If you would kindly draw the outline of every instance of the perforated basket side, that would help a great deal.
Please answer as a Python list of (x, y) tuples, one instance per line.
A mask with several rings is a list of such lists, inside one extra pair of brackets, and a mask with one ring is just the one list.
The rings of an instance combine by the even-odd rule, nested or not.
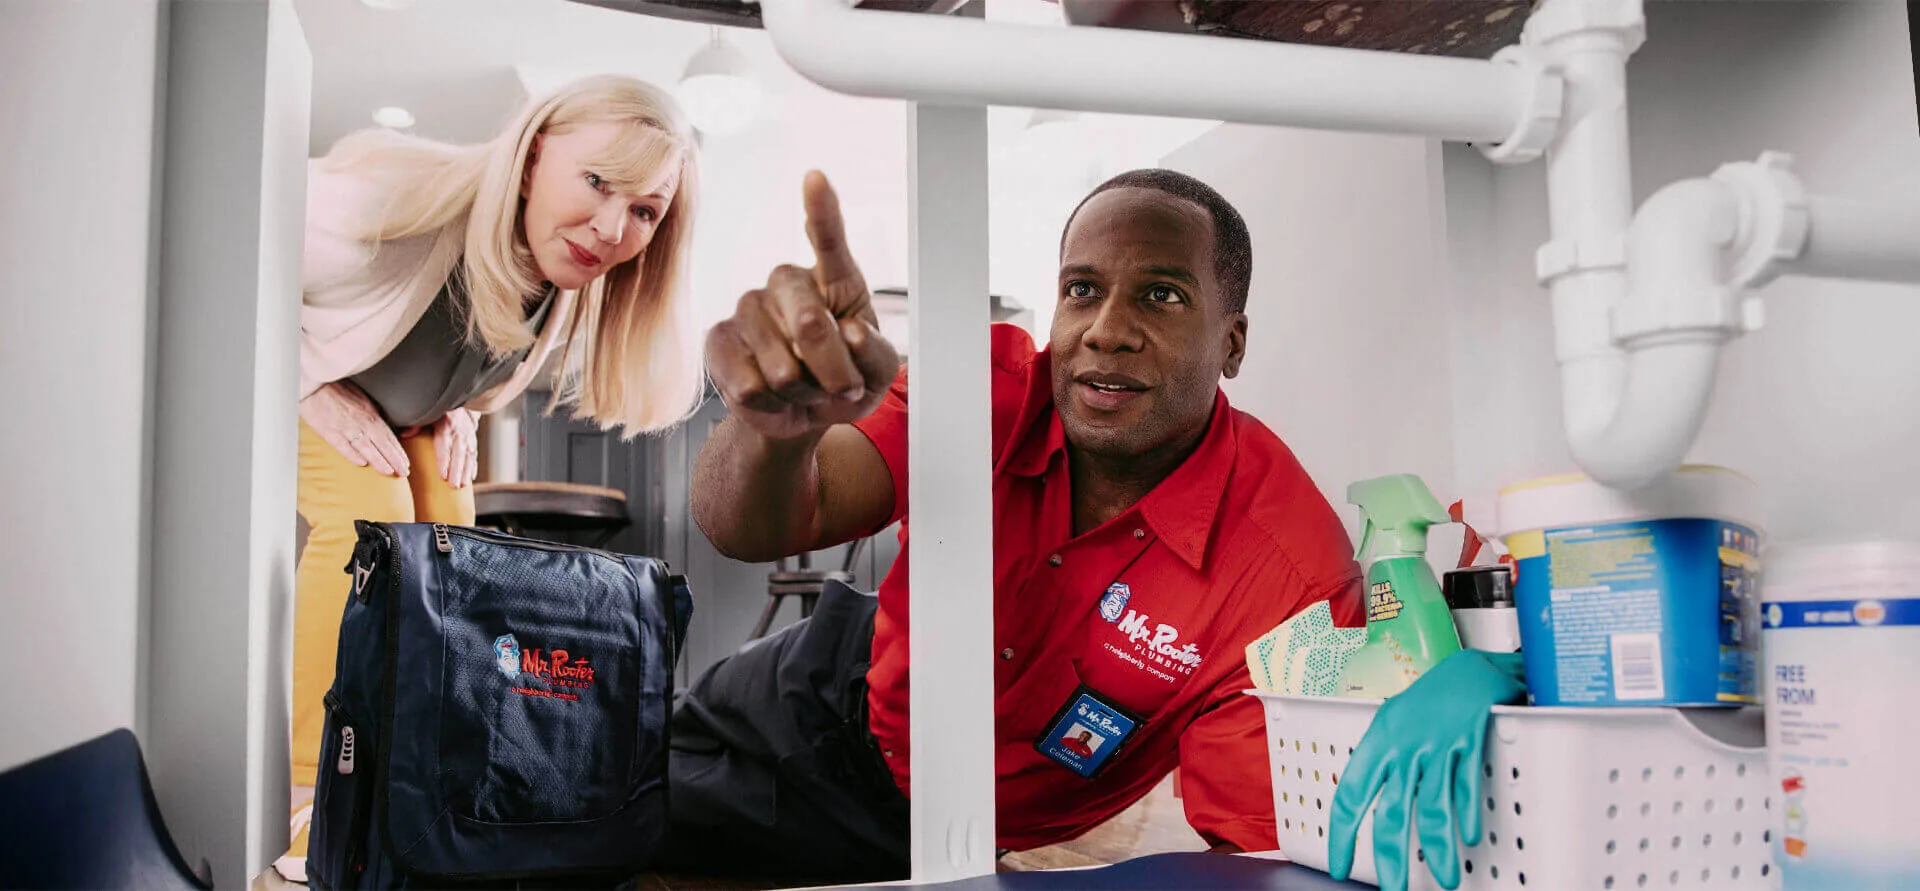
[[(1756, 737), (1744, 746), (1700, 732), (1679, 709), (1497, 709), (1482, 769), (1484, 832), (1480, 845), (1462, 848), (1462, 889), (1597, 889), (1677, 888), (1776, 889), (1780, 878), (1770, 859), (1772, 813), (1764, 753)], [(1332, 796), (1352, 750), (1372, 720), (1378, 701), (1259, 695), (1265, 705), (1278, 837), (1283, 854), (1302, 864), (1325, 870)], [(1371, 813), (1359, 826), (1353, 879), (1374, 884)], [(1437, 889), (1426, 868), (1416, 865), (1409, 871), (1412, 889)]]
[[(1462, 888), (1537, 887), (1601, 891), (1647, 888), (1771, 889), (1780, 887), (1770, 852), (1772, 808), (1764, 750), (1756, 733), (1742, 746), (1705, 734), (1679, 709), (1502, 708), (1497, 710), (1482, 775), (1486, 836), (1462, 857), (1474, 866)], [(1707, 712), (1694, 717), (1725, 723), (1726, 712)]]
[[(1282, 853), (1296, 862), (1324, 871), (1328, 868), (1328, 841), (1332, 800), (1340, 775), (1378, 707), (1378, 700), (1291, 696), (1256, 692), (1265, 707), (1269, 758), (1273, 780), (1277, 838)], [(1377, 885), (1373, 863), (1370, 813), (1360, 827), (1352, 879)]]

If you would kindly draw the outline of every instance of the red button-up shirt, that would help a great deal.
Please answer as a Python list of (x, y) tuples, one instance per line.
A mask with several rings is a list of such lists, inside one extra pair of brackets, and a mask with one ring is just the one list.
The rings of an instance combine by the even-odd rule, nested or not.
[[(997, 827), (1001, 847), (1025, 849), (1072, 839), (1140, 799), (1177, 764), (1188, 821), (1210, 845), (1226, 841), (1253, 851), (1277, 846), (1262, 707), (1250, 696), (1244, 647), (1313, 601), (1331, 598), (1338, 623), (1360, 624), (1360, 579), (1342, 523), (1287, 447), (1261, 422), (1232, 408), (1218, 392), (1208, 430), (1193, 455), (1142, 500), (1097, 529), (1075, 536), (1064, 433), (1052, 400), (1050, 356), (1017, 327), (997, 324), (992, 333), (992, 369)], [(908, 560), (905, 547), (878, 591), (869, 697), (870, 725), (903, 791), (909, 791)], [(1033, 747), (1068, 698), (1083, 682), (1145, 721), (1092, 780), (1051, 760)], [(857, 424), (881, 453), (895, 483), (894, 520), (908, 518), (907, 377), (903, 370), (881, 407)], [(1103, 617), (1100, 602), (1116, 581), (1130, 592), (1116, 615)]]

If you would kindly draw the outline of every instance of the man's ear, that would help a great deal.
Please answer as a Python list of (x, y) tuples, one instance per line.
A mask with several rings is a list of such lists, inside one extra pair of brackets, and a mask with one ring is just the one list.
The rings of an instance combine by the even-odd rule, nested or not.
[(1228, 348), (1222, 371), (1223, 378), (1231, 379), (1237, 376), (1241, 362), (1245, 356), (1248, 321), (1246, 314), (1242, 312), (1232, 316), (1227, 334)]
[(520, 196), (523, 200), (528, 198), (531, 190), (531, 182), (534, 170), (538, 160), (545, 136), (544, 132), (536, 133), (529, 148), (526, 160), (523, 166), (521, 182), (519, 189)]

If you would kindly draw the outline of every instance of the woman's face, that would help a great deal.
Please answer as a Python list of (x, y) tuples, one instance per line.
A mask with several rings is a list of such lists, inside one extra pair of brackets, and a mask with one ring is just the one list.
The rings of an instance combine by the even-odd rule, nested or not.
[(645, 192), (623, 191), (608, 182), (611, 172), (594, 168), (589, 161), (608, 155), (608, 148), (633, 132), (628, 126), (610, 122), (580, 124), (564, 132), (538, 134), (520, 192), (526, 203), (522, 211), (523, 232), (543, 278), (562, 290), (579, 289), (615, 266), (633, 259), (646, 248), (668, 210), (678, 186), (678, 164), (670, 165), (658, 182), (645, 185)]

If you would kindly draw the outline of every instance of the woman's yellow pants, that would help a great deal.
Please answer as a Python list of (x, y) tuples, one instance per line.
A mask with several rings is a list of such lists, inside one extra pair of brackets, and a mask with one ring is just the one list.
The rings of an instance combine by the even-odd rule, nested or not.
[(291, 764), (294, 784), (314, 785), (324, 723), (323, 697), (333, 680), (339, 623), (351, 588), (347, 564), (357, 538), (353, 521), (424, 522), (470, 525), (475, 521), (472, 488), (456, 489), (441, 478), (429, 427), (400, 440), (412, 466), (406, 479), (387, 476), (370, 467), (356, 466), (302, 422), (300, 428), (297, 506), (311, 529), (297, 571), (293, 682)]

